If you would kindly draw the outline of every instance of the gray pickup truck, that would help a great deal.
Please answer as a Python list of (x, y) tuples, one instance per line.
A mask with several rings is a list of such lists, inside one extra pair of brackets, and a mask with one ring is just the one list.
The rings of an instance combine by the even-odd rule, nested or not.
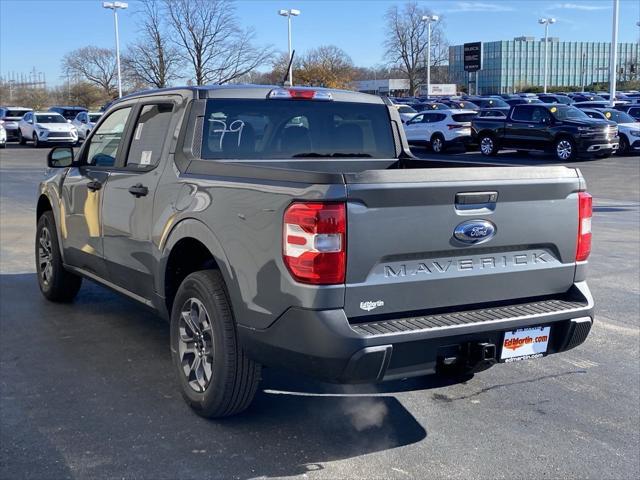
[(125, 97), (108, 109), (77, 154), (69, 147), (57, 147), (48, 154), (48, 173), (39, 190), (35, 249), (39, 286), (46, 299), (70, 302), (78, 293), (82, 278), (93, 280), (152, 308), (170, 321), (170, 348), (184, 398), (201, 416), (220, 417), (238, 413), (249, 406), (260, 382), (262, 365), (293, 370), (330, 382), (365, 383), (438, 373), (457, 375), (482, 370), (494, 364), (541, 357), (570, 349), (585, 341), (593, 321), (593, 301), (585, 280), (591, 241), (591, 199), (579, 170), (565, 167), (507, 167), (418, 160), (410, 154), (397, 110), (376, 96), (336, 90), (258, 86), (219, 86), (158, 90)]

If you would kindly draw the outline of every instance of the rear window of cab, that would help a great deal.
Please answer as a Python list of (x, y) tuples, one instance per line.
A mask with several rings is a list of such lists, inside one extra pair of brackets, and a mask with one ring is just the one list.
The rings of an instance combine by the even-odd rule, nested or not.
[(382, 104), (309, 100), (249, 99), (208, 99), (203, 127), (202, 159), (281, 159), (304, 158), (395, 158), (395, 148), (388, 109)]

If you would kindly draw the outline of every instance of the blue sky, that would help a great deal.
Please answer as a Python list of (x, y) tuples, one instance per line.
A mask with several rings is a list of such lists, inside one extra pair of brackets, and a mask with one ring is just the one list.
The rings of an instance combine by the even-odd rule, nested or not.
[[(111, 12), (103, 9), (99, 0), (0, 0), (0, 74), (5, 75), (10, 71), (27, 73), (33, 69), (44, 72), (49, 84), (60, 84), (60, 60), (67, 51), (89, 44), (105, 47), (114, 46), (113, 20)], [(272, 45), (281, 50), (286, 50), (286, 20), (275, 13), (279, 8), (299, 8), (303, 13), (294, 20), (294, 48), (301, 52), (322, 44), (334, 44), (344, 49), (358, 65), (372, 66), (383, 62), (384, 12), (390, 6), (404, 3), (382, 0), (324, 0), (238, 0), (235, 6), (243, 25), (255, 27), (257, 42)], [(536, 23), (539, 16), (553, 16), (559, 21), (550, 28), (550, 35), (573, 41), (611, 41), (612, 0), (465, 0), (418, 1), (418, 3), (443, 16), (449, 43), (456, 44), (472, 41), (506, 40), (521, 35), (541, 36), (543, 29)], [(620, 0), (620, 42), (638, 42), (638, 29), (636, 23), (640, 18), (640, 0)], [(120, 15), (121, 44), (125, 45), (136, 37), (136, 0), (130, 0), (130, 9)]]

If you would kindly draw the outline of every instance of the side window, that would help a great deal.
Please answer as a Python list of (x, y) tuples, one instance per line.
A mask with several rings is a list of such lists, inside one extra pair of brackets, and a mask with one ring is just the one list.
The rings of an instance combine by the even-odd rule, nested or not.
[(91, 138), (89, 142), (86, 164), (91, 165), (107, 167), (114, 166), (116, 161), (116, 156), (131, 109), (131, 107), (127, 107), (115, 111), (108, 116)]
[(533, 113), (532, 116), (532, 121), (536, 123), (542, 123), (546, 120), (550, 120), (550, 115), (547, 109), (543, 108), (535, 108)]
[(433, 121), (433, 115), (431, 114), (424, 114), (423, 116), (422, 123), (432, 123)]
[(139, 169), (157, 165), (160, 159), (164, 142), (167, 136), (170, 122), (172, 117), (173, 103), (163, 103), (159, 104), (145, 105), (141, 110), (135, 125), (134, 132), (127, 158), (126, 166), (135, 169)]
[(534, 109), (526, 107), (521, 107), (515, 106), (512, 115), (512, 120), (527, 121), (532, 121), (532, 118)]
[(416, 115), (411, 119), (409, 123), (414, 124), (420, 123), (423, 121), (424, 115)]

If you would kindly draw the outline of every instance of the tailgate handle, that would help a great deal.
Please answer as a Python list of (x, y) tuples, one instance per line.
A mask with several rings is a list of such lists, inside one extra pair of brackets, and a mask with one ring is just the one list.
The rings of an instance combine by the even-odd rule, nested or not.
[(455, 197), (455, 202), (456, 206), (461, 205), (477, 205), (496, 204), (498, 196), (498, 192), (465, 192), (463, 193), (457, 193)]

